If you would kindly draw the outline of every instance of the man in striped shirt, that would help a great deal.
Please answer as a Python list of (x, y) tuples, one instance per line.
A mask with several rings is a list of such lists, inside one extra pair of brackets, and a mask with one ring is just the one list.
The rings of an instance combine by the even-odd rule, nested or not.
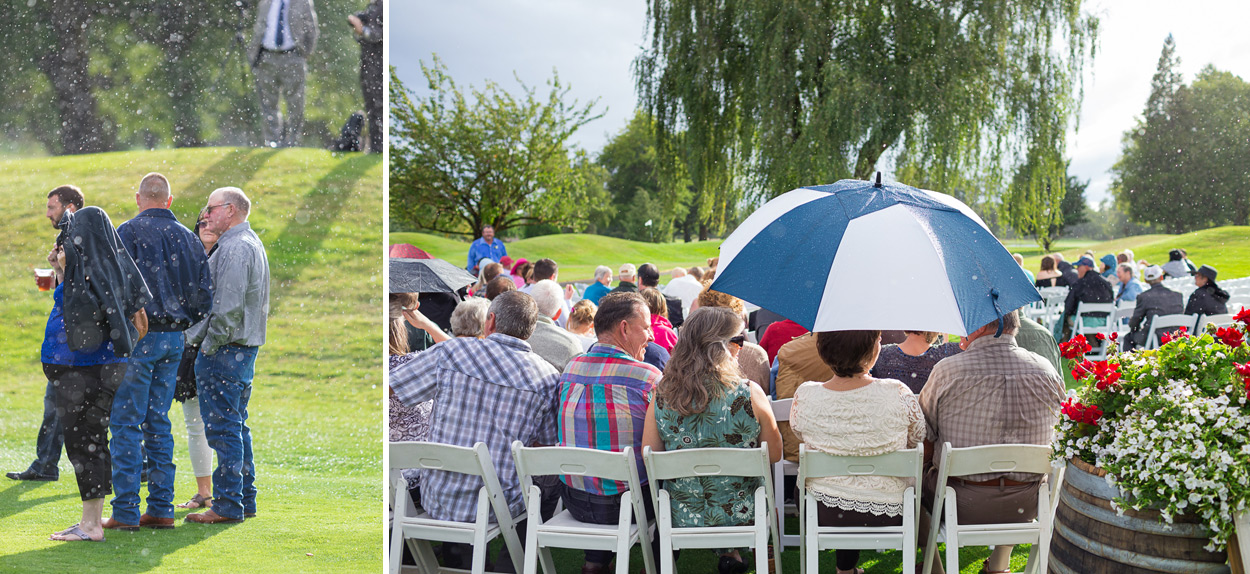
[[(653, 341), (649, 309), (639, 294), (631, 292), (613, 292), (602, 298), (594, 320), (597, 342), (584, 354), (573, 358), (567, 365), (560, 380), (559, 445), (621, 452), (627, 447), (633, 447), (642, 484), (646, 484), (646, 476), (641, 457), (641, 444), (645, 415), (661, 376), (658, 369), (642, 361), (649, 342)], [(621, 494), (628, 489), (626, 483), (589, 477), (563, 476), (562, 498), (565, 506), (577, 520), (588, 523), (615, 524), (619, 517)], [(595, 574), (606, 570), (613, 557), (613, 552), (588, 550), (582, 574)], [(652, 502), (645, 493), (634, 493), (643, 497), (648, 520), (654, 518)], [(652, 539), (652, 550), (658, 555), (658, 539)]]

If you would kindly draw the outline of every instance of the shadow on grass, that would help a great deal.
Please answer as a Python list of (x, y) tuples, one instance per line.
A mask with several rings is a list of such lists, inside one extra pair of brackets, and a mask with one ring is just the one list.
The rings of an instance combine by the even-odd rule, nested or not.
[[(193, 182), (185, 187), (183, 193), (188, 196), (205, 197), (215, 189), (228, 186), (245, 188), (248, 181), (280, 150), (268, 148), (249, 148), (234, 150), (226, 154), (205, 171)], [(191, 212), (186, 215), (192, 219), (199, 210), (196, 206), (196, 212)]]
[[(185, 524), (180, 521), (174, 530), (155, 530), (145, 529), (138, 532), (107, 531), (104, 542), (64, 542), (45, 548), (7, 555), (0, 557), (0, 572), (107, 572), (111, 574), (140, 574), (162, 566), (166, 556), (184, 548), (198, 544), (237, 524), (209, 525)], [(45, 537), (45, 533), (28, 533), (32, 536)]]
[[(296, 208), (294, 217), (274, 240), (265, 244), (271, 261), (272, 280), (276, 287), (284, 287), (298, 276), (305, 267), (313, 263), (332, 227), (354, 191), (355, 183), (371, 171), (383, 159), (375, 154), (352, 154), (355, 156), (341, 161), (315, 184), (303, 197), (300, 205)], [(376, 185), (382, 186), (380, 178)], [(379, 267), (381, 263), (379, 252)]]
[(33, 482), (19, 481), (0, 491), (0, 520), (42, 504), (69, 498), (76, 498), (72, 493), (46, 496), (35, 498), (23, 499), (23, 495), (45, 486), (51, 486), (53, 483), (43, 482)]

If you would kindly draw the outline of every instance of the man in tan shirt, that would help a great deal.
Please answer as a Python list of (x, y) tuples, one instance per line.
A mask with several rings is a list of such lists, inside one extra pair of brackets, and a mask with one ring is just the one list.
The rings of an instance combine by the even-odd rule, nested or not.
[[(1020, 325), (1017, 313), (1008, 313), (1003, 319), (1003, 335), (995, 337), (998, 321), (987, 324), (963, 339), (964, 352), (938, 362), (918, 398), (927, 423), (926, 455), (931, 455), (937, 446), (949, 441), (954, 448), (996, 444), (1051, 444), (1064, 394), (1063, 380), (1048, 360), (1017, 345), (1015, 337)], [(1036, 517), (1036, 501), (1041, 476), (1027, 473), (990, 473), (951, 478), (948, 484), (956, 490), (960, 522), (968, 524), (1029, 521)], [(1006, 570), (1012, 546), (997, 546), (987, 563), (985, 572), (1002, 572)], [(926, 474), (924, 493), (930, 501), (936, 486), (936, 469), (930, 468)]]

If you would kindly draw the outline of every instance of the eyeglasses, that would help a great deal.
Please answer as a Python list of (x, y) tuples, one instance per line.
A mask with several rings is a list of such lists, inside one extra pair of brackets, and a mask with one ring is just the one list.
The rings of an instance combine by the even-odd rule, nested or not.
[(205, 217), (211, 214), (212, 210), (219, 207), (227, 206), (231, 206), (233, 204), (225, 203), (226, 204), (210, 205), (205, 207), (202, 212)]
[(742, 347), (746, 340), (746, 335), (739, 335), (729, 339), (728, 343), (736, 345), (739, 347)]

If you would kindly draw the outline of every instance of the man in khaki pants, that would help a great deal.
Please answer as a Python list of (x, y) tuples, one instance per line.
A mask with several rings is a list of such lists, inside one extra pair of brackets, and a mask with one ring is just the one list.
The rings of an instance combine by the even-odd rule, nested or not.
[[(318, 35), (317, 18), (312, 0), (259, 0), (247, 58), (253, 70), (262, 115), (264, 143), (267, 147), (290, 147), (298, 145), (302, 129), (306, 67), (306, 60), (314, 50)], [(286, 102), (286, 113), (284, 117), (280, 107), (280, 99)]]

